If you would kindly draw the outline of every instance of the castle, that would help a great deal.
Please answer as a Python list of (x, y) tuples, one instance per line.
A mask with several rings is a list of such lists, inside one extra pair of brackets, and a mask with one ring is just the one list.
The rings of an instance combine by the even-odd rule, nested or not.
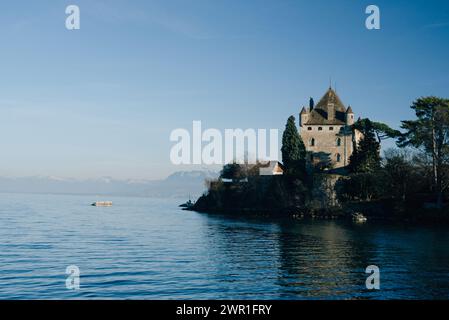
[(332, 88), (330, 88), (315, 106), (313, 99), (310, 99), (309, 108), (303, 107), (300, 113), (300, 134), (307, 150), (309, 164), (315, 164), (328, 162), (333, 169), (344, 168), (349, 164), (349, 158), (353, 152), (354, 142), (357, 144), (361, 137), (361, 133), (357, 131), (353, 132), (350, 127), (355, 123), (353, 109), (349, 106), (345, 107), (336, 93)]

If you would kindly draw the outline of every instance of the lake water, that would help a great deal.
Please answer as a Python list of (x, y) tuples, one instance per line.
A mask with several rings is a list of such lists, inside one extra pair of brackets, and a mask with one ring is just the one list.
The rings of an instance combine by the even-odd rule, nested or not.
[[(115, 201), (112, 208), (100, 208), (88, 206), (97, 199), (86, 196), (0, 194), (0, 299), (274, 299), (449, 299), (449, 227), (424, 227), (370, 223), (361, 225), (340, 221), (294, 222), (262, 219), (240, 219), (182, 211), (177, 206), (182, 200), (169, 200), (138, 198), (114, 198), (100, 199)], [(365, 267), (376, 264), (380, 269), (380, 290), (370, 291), (365, 288)], [(66, 268), (71, 264), (80, 268), (80, 290), (74, 291), (66, 289)]]

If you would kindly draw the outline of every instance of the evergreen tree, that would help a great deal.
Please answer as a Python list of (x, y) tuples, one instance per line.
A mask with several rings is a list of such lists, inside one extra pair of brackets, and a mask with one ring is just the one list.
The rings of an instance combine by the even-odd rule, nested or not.
[(284, 165), (287, 173), (292, 173), (297, 172), (298, 169), (302, 170), (305, 164), (306, 149), (297, 129), (294, 116), (290, 116), (288, 119), (285, 130), (283, 134), (281, 151)]
[(360, 161), (359, 157), (359, 153), (357, 144), (354, 140), (353, 142), (353, 152), (349, 158), (349, 163), (348, 167), (349, 171), (353, 173), (357, 171), (357, 168)]
[(350, 163), (349, 167), (352, 172), (361, 173), (372, 173), (380, 168), (380, 145), (377, 139), (376, 139), (374, 127), (369, 119), (365, 119), (365, 124), (363, 127), (362, 132), (363, 136), (358, 145), (354, 147), (354, 151), (350, 158)]
[(442, 208), (443, 200), (443, 192), (449, 188), (449, 178), (447, 174), (447, 169), (449, 165), (449, 99), (445, 99), (436, 97), (423, 97), (416, 100), (411, 107), (415, 112), (417, 119), (408, 121), (402, 121), (402, 129), (407, 131), (397, 140), (400, 147), (412, 146), (422, 150), (432, 158), (433, 180), (433, 187), (436, 195), (438, 206)]
[(370, 124), (372, 127), (379, 143), (380, 143), (384, 140), (391, 138), (395, 139), (401, 136), (401, 132), (397, 130), (393, 129), (386, 124), (385, 123), (377, 122), (370, 121), (369, 119), (359, 119), (357, 122), (352, 125), (352, 129), (355, 130), (362, 132), (364, 131), (367, 124)]

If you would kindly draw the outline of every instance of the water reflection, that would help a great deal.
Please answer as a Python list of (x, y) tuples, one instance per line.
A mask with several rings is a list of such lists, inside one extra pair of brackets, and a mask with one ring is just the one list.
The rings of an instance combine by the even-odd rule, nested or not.
[(282, 224), (279, 240), (279, 245), (281, 261), (281, 268), (279, 284), (287, 288), (284, 294), (288, 299), (295, 295), (302, 297), (327, 298), (346, 298), (348, 293), (354, 291), (360, 284), (360, 277), (355, 277), (352, 271), (358, 269), (356, 256), (359, 252), (356, 247), (352, 246), (346, 230), (337, 224), (332, 222), (318, 225), (297, 223), (290, 225), (286, 223)]
[[(351, 222), (333, 221), (269, 221), (257, 219), (239, 219), (220, 216), (208, 215), (206, 221), (208, 232), (205, 236), (214, 256), (219, 257), (222, 262), (219, 272), (221, 282), (238, 282), (239, 294), (243, 296), (249, 287), (242, 279), (248, 279), (257, 284), (256, 291), (246, 293), (263, 297), (289, 299), (396, 299), (404, 298), (439, 299), (448, 298), (449, 254), (448, 246), (449, 238), (445, 231), (432, 228), (391, 226), (379, 224), (358, 225)], [(373, 264), (379, 266), (381, 271), (381, 290), (366, 290), (365, 281), (368, 275), (365, 271), (366, 267)]]
[[(449, 299), (449, 234), (446, 227), (418, 227), (372, 223), (361, 225), (339, 221), (302, 221), (236, 218), (181, 211), (176, 206), (182, 201), (138, 198), (113, 198), (115, 206), (107, 209), (88, 206), (92, 199), (88, 196), (15, 195), (0, 195), (0, 299), (67, 299), (78, 298), (153, 299), (424, 299)], [(365, 268), (372, 264), (379, 266), (381, 271), (381, 291), (369, 291), (365, 289)], [(81, 271), (81, 291), (68, 291), (65, 286), (66, 267), (73, 264), (79, 266)]]

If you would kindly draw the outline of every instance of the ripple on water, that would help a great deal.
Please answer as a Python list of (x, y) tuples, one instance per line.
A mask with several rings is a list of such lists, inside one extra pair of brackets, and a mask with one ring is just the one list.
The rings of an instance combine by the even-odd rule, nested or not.
[[(0, 299), (278, 299), (449, 299), (449, 234), (444, 227), (410, 227), (373, 224), (358, 226), (344, 222), (329, 221), (299, 222), (256, 219), (240, 219), (182, 211), (177, 208), (180, 200), (170, 200), (135, 198), (112, 198), (116, 206), (109, 208), (97, 208), (88, 206), (92, 199), (87, 196), (65, 196), (2, 194), (0, 201)], [(372, 263), (381, 268), (381, 290), (374, 292), (365, 289), (365, 268)], [(72, 291), (66, 289), (66, 268), (69, 264), (79, 266), (81, 274), (81, 290)]]

